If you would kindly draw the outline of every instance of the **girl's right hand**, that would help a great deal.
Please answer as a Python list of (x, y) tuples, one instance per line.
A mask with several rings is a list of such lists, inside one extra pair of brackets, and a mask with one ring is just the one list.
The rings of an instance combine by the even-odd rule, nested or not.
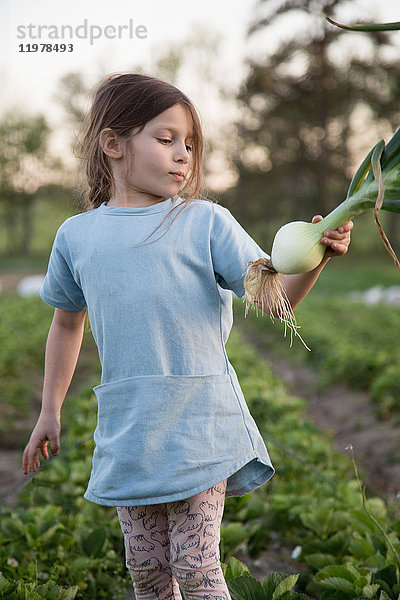
[(25, 475), (31, 471), (36, 471), (40, 466), (39, 455), (38, 453), (39, 449), (44, 459), (48, 461), (49, 455), (47, 446), (50, 441), (50, 448), (53, 456), (58, 454), (60, 447), (60, 429), (61, 431), (60, 417), (56, 415), (51, 415), (41, 414), (26, 446), (23, 455), (22, 467)]

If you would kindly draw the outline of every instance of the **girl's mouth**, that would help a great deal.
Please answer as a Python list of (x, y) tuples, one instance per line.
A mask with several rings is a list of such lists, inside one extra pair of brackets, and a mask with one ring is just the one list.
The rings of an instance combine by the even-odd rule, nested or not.
[(184, 175), (180, 173), (171, 173), (169, 174), (173, 175), (176, 180), (177, 181), (182, 182), (184, 179)]

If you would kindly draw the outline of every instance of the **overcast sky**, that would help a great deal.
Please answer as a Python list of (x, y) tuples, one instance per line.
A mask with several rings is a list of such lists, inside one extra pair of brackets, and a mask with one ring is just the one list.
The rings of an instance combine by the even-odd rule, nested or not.
[[(67, 71), (79, 70), (85, 73), (89, 81), (94, 83), (102, 72), (127, 70), (137, 63), (146, 65), (162, 46), (188, 38), (196, 26), (201, 26), (211, 33), (220, 32), (223, 38), (227, 71), (233, 72), (229, 67), (239, 63), (243, 48), (245, 30), (255, 1), (231, 0), (187, 0), (183, 3), (173, 3), (162, 0), (135, 1), (116, 0), (103, 4), (97, 0), (0, 0), (7, 18), (1, 18), (1, 36), (7, 45), (7, 51), (2, 53), (0, 64), (3, 91), (1, 100), (2, 106), (17, 102), (25, 107), (29, 99), (29, 105), (41, 106), (48, 101), (49, 92), (53, 91), (59, 78)], [(19, 53), (19, 44), (46, 42), (46, 30), (42, 28), (42, 39), (38, 39), (40, 25), (53, 26), (52, 35), (61, 34), (61, 26), (69, 26), (81, 37), (87, 32), (87, 38), (70, 40), (67, 27), (64, 39), (52, 39), (53, 43), (71, 42), (75, 45), (72, 52)], [(90, 40), (90, 31), (99, 38)], [(28, 39), (31, 30), (36, 39)], [(191, 43), (196, 44), (196, 39), (193, 35)]]
[[(251, 49), (246, 39), (246, 28), (256, 14), (257, 0), (187, 0), (177, 3), (160, 0), (134, 1), (118, 0), (102, 3), (96, 0), (0, 0), (1, 11), (0, 32), (3, 47), (0, 57), (1, 94), (0, 99), (0, 110), (18, 107), (28, 112), (44, 112), (56, 128), (63, 115), (54, 98), (59, 80), (66, 72), (77, 71), (84, 73), (89, 85), (93, 85), (106, 73), (130, 70), (138, 63), (146, 68), (170, 43), (186, 41), (196, 46), (195, 30), (200, 26), (211, 35), (218, 33), (222, 39), (218, 56), (210, 55), (209, 60), (220, 80), (228, 87), (238, 85), (244, 75), (243, 58)], [(340, 15), (354, 21), (365, 19), (391, 21), (400, 21), (400, 0), (352, 0)], [(202, 112), (212, 115), (212, 110), (206, 106), (207, 100), (200, 92), (201, 82), (194, 72), (189, 72), (181, 86)], [(73, 43), (73, 52), (19, 52), (20, 44), (49, 43)], [(275, 34), (257, 40), (259, 49), (266, 52), (288, 32), (277, 24)], [(299, 32), (306, 21), (300, 16), (293, 18), (290, 29)], [(75, 39), (68, 39), (71, 29)]]

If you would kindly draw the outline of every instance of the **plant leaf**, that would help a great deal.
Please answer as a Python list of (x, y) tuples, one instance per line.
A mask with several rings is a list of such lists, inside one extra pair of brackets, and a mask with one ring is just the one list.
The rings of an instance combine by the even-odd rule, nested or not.
[(382, 157), (382, 168), (388, 168), (388, 166), (393, 157), (395, 157), (399, 154), (400, 150), (400, 129), (399, 127), (385, 147)]
[(232, 600), (265, 600), (265, 597), (263, 587), (259, 581), (248, 575), (243, 575), (227, 581), (227, 585), (231, 595)]
[(233, 556), (232, 555), (229, 559), (225, 572), (224, 576), (226, 581), (240, 576), (246, 574), (250, 575), (248, 567), (242, 562)]
[(355, 558), (360, 559), (365, 559), (371, 556), (375, 553), (375, 548), (371, 540), (369, 535), (363, 536), (357, 532), (354, 532), (349, 547), (349, 551)]
[(8, 594), (12, 592), (16, 589), (16, 585), (8, 581), (3, 575), (1, 571), (0, 572), (0, 592), (2, 595), (7, 593)]
[(328, 577), (318, 582), (321, 586), (334, 590), (351, 594), (354, 590), (354, 584), (347, 579), (340, 577)]
[(288, 591), (279, 597), (279, 600), (309, 600), (309, 597), (302, 593)]
[(272, 595), (272, 600), (279, 600), (283, 593), (293, 590), (292, 589), (298, 580), (299, 574), (294, 574), (285, 577), (277, 586)]
[(327, 566), (336, 564), (337, 558), (331, 554), (316, 553), (310, 554), (305, 556), (305, 562), (310, 566), (315, 569), (321, 569)]
[(354, 194), (361, 186), (364, 180), (366, 175), (371, 167), (371, 158), (376, 146), (368, 153), (368, 154), (363, 161), (357, 170), (352, 179), (347, 194), (347, 198)]
[(242, 523), (238, 522), (232, 522), (227, 525), (221, 527), (221, 535), (223, 539), (224, 545), (230, 548), (235, 548), (245, 541), (248, 537), (248, 533)]
[(277, 572), (273, 572), (265, 576), (263, 580), (262, 585), (265, 595), (266, 600), (272, 600), (274, 592), (279, 584), (285, 579), (286, 575), (282, 573)]
[(371, 585), (372, 584), (367, 584), (369, 585), (364, 586), (362, 592), (363, 596), (365, 596), (365, 598), (374, 598), (376, 594), (379, 590), (379, 585), (375, 584)]
[[(395, 180), (398, 179), (398, 168), (400, 160), (400, 127), (392, 137), (387, 144), (384, 149), (381, 160), (381, 164), (384, 175), (394, 169), (395, 172), (391, 178)], [(374, 174), (372, 168), (365, 179), (365, 183), (369, 183), (374, 180)], [(374, 146), (373, 150), (376, 148)]]
[(373, 149), (372, 155), (371, 158), (371, 164), (375, 178), (378, 179), (378, 173), (380, 165), (380, 160), (385, 147), (385, 143), (384, 140), (380, 140)]
[(326, 20), (333, 25), (343, 29), (354, 31), (383, 31), (400, 30), (400, 22), (378, 23), (375, 24), (373, 23), (358, 24), (351, 26), (341, 24), (335, 21), (329, 17), (325, 16)]
[(373, 574), (372, 581), (374, 583), (379, 581), (377, 580), (382, 580), (386, 582), (390, 586), (388, 587), (392, 587), (398, 582), (397, 575), (397, 570), (396, 565), (391, 564), (379, 570)]
[(82, 545), (84, 552), (90, 556), (98, 556), (100, 555), (106, 539), (106, 532), (105, 528), (97, 528), (92, 531), (87, 538), (82, 541)]
[(358, 571), (349, 565), (346, 566), (342, 565), (335, 565), (326, 567), (319, 572), (314, 578), (316, 582), (320, 582), (327, 578), (341, 578), (346, 580), (352, 583), (357, 579), (358, 575)]

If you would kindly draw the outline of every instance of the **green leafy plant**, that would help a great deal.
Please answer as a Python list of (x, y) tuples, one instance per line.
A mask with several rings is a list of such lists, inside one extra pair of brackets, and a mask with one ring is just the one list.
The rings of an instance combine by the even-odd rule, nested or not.
[(262, 583), (247, 574), (242, 575), (228, 581), (228, 587), (233, 600), (307, 600), (309, 597), (304, 594), (291, 591), (298, 579), (299, 574), (291, 575), (273, 572), (264, 578)]
[(40, 600), (44, 599), (51, 600), (72, 600), (76, 598), (78, 591), (78, 586), (69, 587), (67, 588), (59, 586), (50, 580), (44, 584), (39, 584), (19, 582), (15, 582), (13, 583), (7, 580), (0, 571), (0, 590), (1, 598), (7, 600), (18, 600), (22, 599), (27, 600)]

